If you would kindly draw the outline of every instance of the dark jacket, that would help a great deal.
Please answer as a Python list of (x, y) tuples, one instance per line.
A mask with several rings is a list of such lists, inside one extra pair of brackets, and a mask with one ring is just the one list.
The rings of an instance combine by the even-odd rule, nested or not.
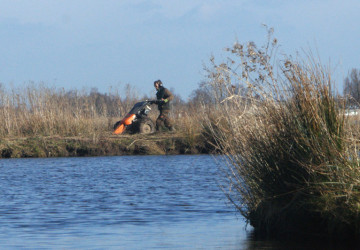
[(157, 92), (156, 94), (157, 100), (165, 99), (167, 100), (166, 104), (165, 102), (160, 102), (158, 105), (158, 107), (159, 111), (164, 110), (170, 110), (170, 103), (173, 99), (174, 98), (172, 94), (168, 89), (161, 86)]

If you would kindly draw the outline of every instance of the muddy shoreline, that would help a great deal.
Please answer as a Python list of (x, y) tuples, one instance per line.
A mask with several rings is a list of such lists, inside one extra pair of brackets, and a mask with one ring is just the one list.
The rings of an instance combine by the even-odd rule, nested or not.
[(39, 137), (15, 138), (6, 138), (0, 140), (0, 158), (21, 158), (58, 157), (104, 156), (139, 155), (194, 154), (208, 154), (212, 152), (212, 147), (206, 143), (206, 140), (199, 135), (195, 135), (190, 137), (177, 133), (156, 133), (148, 135), (132, 135), (128, 134), (119, 136), (111, 134), (90, 137), (63, 137), (59, 136)]

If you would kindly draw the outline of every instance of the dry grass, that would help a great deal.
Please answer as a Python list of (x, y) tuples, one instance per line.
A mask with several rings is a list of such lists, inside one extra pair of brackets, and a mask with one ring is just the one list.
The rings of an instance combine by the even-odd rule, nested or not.
[(69, 91), (48, 87), (43, 84), (30, 84), (20, 89), (15, 88), (8, 90), (0, 89), (0, 116), (2, 117), (4, 125), (0, 128), (0, 135), (2, 138), (11, 137), (21, 137), (42, 135), (45, 136), (57, 135), (64, 136), (75, 136), (82, 135), (87, 136), (107, 132), (111, 130), (114, 120), (124, 115), (130, 105), (132, 105), (137, 99), (130, 100), (125, 102), (118, 93), (102, 94), (95, 92), (73, 90)]
[[(75, 137), (94, 138), (105, 137), (112, 133), (113, 125), (127, 114), (136, 102), (146, 99), (152, 99), (145, 96), (140, 98), (136, 91), (128, 85), (121, 91), (116, 90), (110, 93), (102, 94), (93, 90), (76, 90), (66, 91), (63, 89), (50, 87), (45, 84), (35, 84), (31, 83), (21, 88), (15, 88), (7, 89), (0, 87), (0, 115), (3, 126), (0, 127), (0, 138), (4, 139), (8, 138), (29, 137), (46, 136)], [(197, 108), (187, 104), (178, 97), (175, 97), (173, 111), (171, 115), (176, 128), (179, 134), (183, 136), (190, 151), (196, 148), (199, 143), (199, 137), (201, 128), (198, 116)], [(154, 122), (159, 114), (156, 105), (153, 105), (149, 116)]]
[(258, 49), (254, 43), (243, 45), (237, 43), (228, 50), (231, 54), (227, 63), (213, 65), (210, 75), (209, 88), (219, 93), (212, 96), (218, 97), (217, 112), (207, 116), (205, 126), (211, 133), (220, 151), (226, 156), (227, 166), (224, 170), (227, 176), (228, 186), (224, 188), (228, 197), (239, 210), (259, 232), (269, 235), (292, 236), (296, 234), (309, 234), (326, 237), (349, 238), (354, 239), (359, 236), (360, 210), (360, 171), (356, 136), (343, 112), (345, 105), (337, 100), (333, 87), (329, 70), (325, 68), (311, 55), (305, 60), (294, 60), (287, 58), (281, 61), (277, 75), (273, 67), (273, 55), (276, 48), (276, 40), (271, 40), (271, 29), (268, 44)]

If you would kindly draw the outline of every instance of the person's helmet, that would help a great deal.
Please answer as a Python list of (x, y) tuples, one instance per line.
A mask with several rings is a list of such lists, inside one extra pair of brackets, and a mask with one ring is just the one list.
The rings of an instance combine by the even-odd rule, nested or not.
[(161, 80), (156, 80), (155, 82), (154, 80), (154, 85), (158, 83), (161, 88), (162, 84)]

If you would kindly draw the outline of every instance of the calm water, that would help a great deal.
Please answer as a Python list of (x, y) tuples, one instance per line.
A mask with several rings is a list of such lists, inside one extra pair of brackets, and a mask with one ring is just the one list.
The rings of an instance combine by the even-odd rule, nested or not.
[[(0, 249), (28, 248), (33, 249), (144, 249), (175, 248), (182, 249), (279, 249), (281, 245), (275, 242), (256, 241), (251, 238), (251, 227), (246, 227), (243, 219), (227, 201), (219, 187), (218, 169), (211, 156), (129, 156), (123, 157), (70, 158), (34, 159), (18, 159), (0, 160)], [(288, 246), (280, 249), (288, 249)]]

